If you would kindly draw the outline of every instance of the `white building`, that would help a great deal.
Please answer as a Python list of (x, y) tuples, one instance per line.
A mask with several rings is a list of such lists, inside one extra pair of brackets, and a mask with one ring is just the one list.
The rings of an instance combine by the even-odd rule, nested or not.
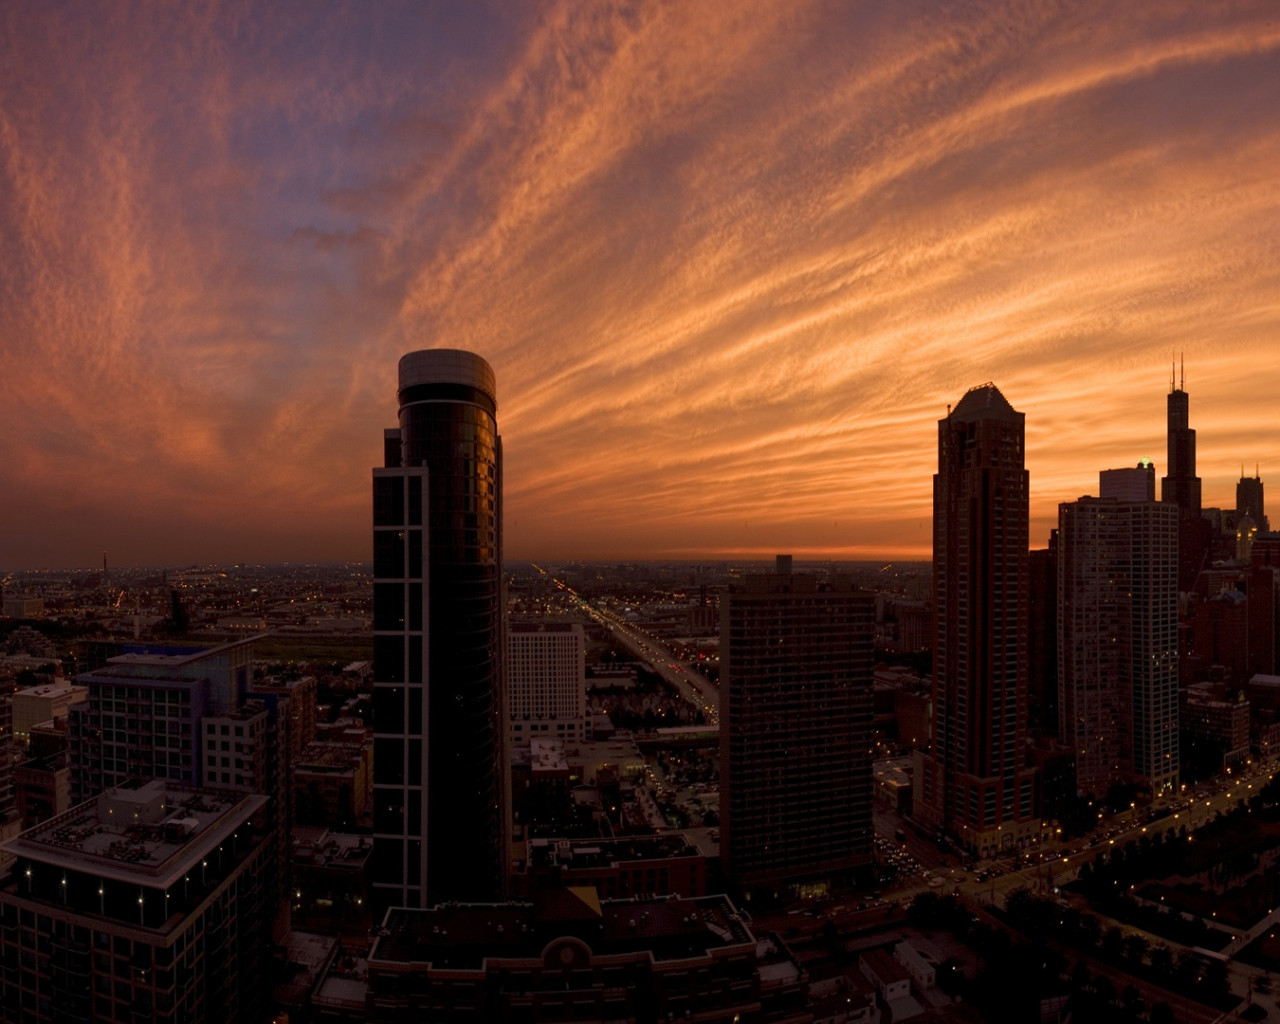
[(585, 635), (582, 625), (577, 623), (511, 624), (508, 633), (508, 683), (509, 747), (528, 746), (532, 739), (556, 739), (575, 744), (585, 738), (587, 722), (585, 660)]

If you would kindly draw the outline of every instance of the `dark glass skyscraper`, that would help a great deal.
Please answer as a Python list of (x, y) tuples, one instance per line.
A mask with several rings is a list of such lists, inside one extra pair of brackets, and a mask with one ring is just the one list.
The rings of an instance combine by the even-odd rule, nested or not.
[(1237, 518), (1248, 515), (1252, 518), (1257, 528), (1262, 531), (1269, 531), (1269, 526), (1265, 512), (1264, 491), (1263, 483), (1256, 470), (1254, 478), (1248, 478), (1242, 474), (1236, 488), (1236, 508)]
[(439, 349), (408, 353), (399, 363), (399, 427), (385, 432), (385, 467), (374, 471), (374, 711), (375, 753), (374, 892), (380, 906), (430, 906), (445, 900), (486, 901), (500, 896), (504, 877), (502, 752), (501, 444), (496, 425), (496, 392), (493, 371), (485, 360), (466, 351)]
[(1182, 386), (1172, 387), (1167, 399), (1167, 425), (1168, 475), (1162, 479), (1161, 501), (1175, 504), (1189, 517), (1199, 518), (1201, 511), (1201, 480), (1196, 474), (1196, 431), (1189, 427), (1189, 396)]
[(1168, 475), (1161, 480), (1161, 501), (1175, 505), (1179, 508), (1178, 577), (1179, 590), (1191, 591), (1200, 571), (1207, 566), (1212, 539), (1212, 525), (1202, 517), (1201, 480), (1196, 474), (1196, 433), (1189, 425), (1189, 396), (1182, 382), (1171, 378), (1171, 389), (1167, 399)]

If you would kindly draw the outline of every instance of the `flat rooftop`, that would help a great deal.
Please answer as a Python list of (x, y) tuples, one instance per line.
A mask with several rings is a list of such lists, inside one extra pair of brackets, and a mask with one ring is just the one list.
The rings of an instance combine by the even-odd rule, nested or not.
[(169, 888), (242, 825), (267, 802), (266, 796), (199, 789), (159, 779), (110, 789), (98, 797), (37, 826), (0, 845), (5, 853), (43, 863), (155, 888)]
[(428, 964), (437, 969), (479, 970), (487, 959), (540, 959), (548, 944), (560, 938), (577, 938), (598, 956), (648, 954), (657, 962), (701, 957), (712, 951), (736, 945), (755, 948), (755, 939), (727, 896), (717, 895), (694, 899), (678, 898), (598, 901), (594, 889), (573, 888), (540, 893), (535, 903), (444, 905), (428, 910), (398, 908), (389, 910), (369, 958), (370, 963)]
[(610, 865), (673, 858), (699, 856), (700, 850), (682, 833), (666, 833), (655, 835), (636, 835), (616, 839), (564, 840), (535, 838), (528, 841), (528, 862), (530, 867), (545, 867), (560, 865), (569, 868), (596, 868)]

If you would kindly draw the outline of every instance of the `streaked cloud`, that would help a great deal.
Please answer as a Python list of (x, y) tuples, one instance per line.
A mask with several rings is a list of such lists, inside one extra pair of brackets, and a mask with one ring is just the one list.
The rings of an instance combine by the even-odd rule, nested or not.
[(1043, 544), (1059, 503), (1096, 489), (1097, 470), (1151, 456), (1164, 472), (1164, 398), (1171, 359), (1184, 351), (1207, 504), (1231, 505), (1240, 463), (1274, 477), (1276, 415), (1267, 384), (1279, 368), (1280, 26), (1269, 3), (1103, 4), (588, 3), (565, 1), (525, 5), (444, 3), (110, 6), (13, 2), (0, 11), (0, 412), (5, 440), (0, 566), (146, 562), (367, 557), (369, 473), (395, 415), (395, 362), (403, 350), (441, 345), (476, 349), (496, 366), (506, 459), (506, 543), (512, 557), (797, 554), (834, 557), (927, 556), (937, 421), (968, 387), (993, 379), (1027, 418), (1035, 544)]

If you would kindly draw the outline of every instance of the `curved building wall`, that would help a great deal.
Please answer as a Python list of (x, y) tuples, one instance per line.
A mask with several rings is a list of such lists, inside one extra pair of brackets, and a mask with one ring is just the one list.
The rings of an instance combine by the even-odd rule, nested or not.
[(501, 892), (501, 586), (500, 443), (496, 423), (496, 397), (492, 370), (482, 358), (456, 349), (408, 353), (401, 361), (399, 445), (389, 444), (388, 459), (398, 464), (375, 472), (375, 838), (377, 882), (402, 889), (397, 905), (429, 906), (441, 901), (495, 899)]

